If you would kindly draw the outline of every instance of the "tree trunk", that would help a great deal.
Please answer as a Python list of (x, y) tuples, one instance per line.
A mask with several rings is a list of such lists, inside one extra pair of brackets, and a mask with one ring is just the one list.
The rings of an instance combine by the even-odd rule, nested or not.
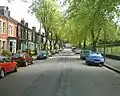
[(86, 49), (86, 38), (84, 41), (83, 49)]
[(96, 41), (93, 41), (92, 47), (92, 51), (96, 52), (97, 48), (96, 47)]
[(56, 49), (56, 45), (58, 42), (58, 38), (57, 34), (55, 40), (54, 45), (54, 49)]
[(54, 49), (56, 49), (57, 40), (55, 40), (54, 45)]
[(52, 51), (52, 32), (51, 35), (49, 39), (50, 45), (50, 51)]
[(79, 48), (81, 48), (81, 42), (79, 40)]
[(50, 52), (52, 49), (52, 40), (50, 40)]
[(46, 38), (44, 46), (44, 50), (45, 50), (49, 49), (47, 48), (48, 38), (48, 32), (45, 32)]

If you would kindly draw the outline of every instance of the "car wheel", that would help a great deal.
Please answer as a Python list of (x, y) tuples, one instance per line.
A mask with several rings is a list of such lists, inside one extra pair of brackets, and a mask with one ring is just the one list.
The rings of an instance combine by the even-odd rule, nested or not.
[(26, 66), (28, 66), (28, 62), (26, 60), (25, 65)]
[(80, 57), (81, 60), (83, 60), (83, 57)]
[(5, 74), (4, 70), (2, 69), (0, 69), (0, 78), (4, 78)]
[(17, 72), (17, 65), (14, 70), (14, 72)]
[(104, 66), (102, 65), (104, 64), (99, 64), (100, 67)]
[(30, 63), (33, 64), (34, 64), (34, 60)]
[(89, 62), (86, 62), (87, 65), (90, 65)]

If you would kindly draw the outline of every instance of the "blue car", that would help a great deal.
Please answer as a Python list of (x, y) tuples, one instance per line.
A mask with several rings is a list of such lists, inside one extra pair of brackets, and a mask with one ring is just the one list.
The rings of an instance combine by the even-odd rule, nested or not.
[(48, 57), (48, 53), (45, 51), (40, 51), (37, 56), (38, 61), (40, 59), (47, 59)]
[(86, 59), (86, 63), (89, 65), (98, 65), (103, 66), (104, 64), (104, 60), (103, 56), (99, 53), (93, 53), (89, 54), (89, 55)]

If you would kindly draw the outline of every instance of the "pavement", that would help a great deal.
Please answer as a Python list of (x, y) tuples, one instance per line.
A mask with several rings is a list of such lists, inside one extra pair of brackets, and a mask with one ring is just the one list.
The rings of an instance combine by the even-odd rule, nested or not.
[(118, 73), (120, 73), (120, 61), (118, 60), (117, 60), (106, 58), (106, 61), (105, 66), (110, 69)]
[(56, 55), (46, 60), (37, 60), (36, 59), (35, 64), (27, 66), (28, 67), (20, 67), (18, 70), (18, 72), (9, 74), (4, 78), (0, 80), (0, 96), (120, 96), (120, 74), (117, 73), (103, 66), (104, 67), (93, 66), (89, 66), (85, 64), (85, 61), (79, 59), (79, 56), (67, 54), (67, 56), (65, 55)]

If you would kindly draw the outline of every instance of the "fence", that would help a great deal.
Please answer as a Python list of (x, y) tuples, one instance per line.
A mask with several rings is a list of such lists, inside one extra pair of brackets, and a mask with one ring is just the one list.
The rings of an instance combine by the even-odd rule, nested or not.
[[(120, 46), (112, 46), (110, 47), (106, 47), (106, 51), (105, 49), (106, 53), (107, 54), (120, 55)], [(104, 48), (97, 48), (98, 51), (102, 53), (104, 52)]]

